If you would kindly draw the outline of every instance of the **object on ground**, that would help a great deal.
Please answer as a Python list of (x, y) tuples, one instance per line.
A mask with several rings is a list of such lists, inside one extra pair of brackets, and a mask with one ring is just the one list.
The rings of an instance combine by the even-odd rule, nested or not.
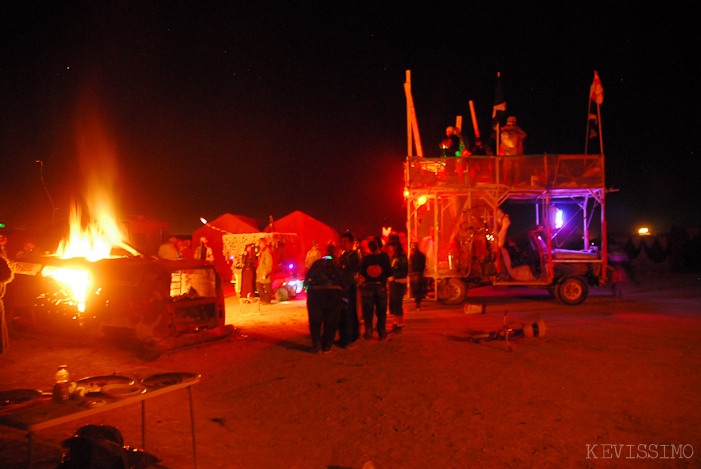
[(484, 341), (505, 340), (510, 351), (514, 351), (509, 340), (515, 338), (520, 338), (543, 337), (547, 329), (544, 321), (541, 319), (531, 324), (517, 323), (507, 323), (507, 314), (505, 311), (502, 328), (492, 332), (476, 334), (470, 337), (470, 341), (477, 343)]
[(125, 446), (121, 432), (115, 427), (108, 425), (84, 425), (72, 437), (62, 442), (62, 446), (68, 449), (63, 455), (62, 460), (57, 469), (145, 469), (158, 463), (160, 459), (142, 450)]

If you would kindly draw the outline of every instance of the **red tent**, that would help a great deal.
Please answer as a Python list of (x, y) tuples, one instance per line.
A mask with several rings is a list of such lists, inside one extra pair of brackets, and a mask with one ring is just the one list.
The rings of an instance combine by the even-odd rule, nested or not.
[[(338, 246), (340, 238), (338, 233), (332, 228), (304, 213), (300, 211), (295, 211), (280, 219), (274, 221), (273, 227), (276, 232), (283, 233), (293, 233), (297, 235), (296, 243), (292, 246), (287, 248), (287, 253), (296, 267), (293, 270), (300, 272), (305, 270), (304, 262), (307, 252), (311, 249), (313, 241), (318, 241), (318, 245), (323, 254), (326, 249), (326, 245), (331, 242)], [(264, 231), (270, 232), (270, 224)]]
[(193, 233), (192, 242), (192, 247), (193, 251), (199, 246), (202, 235), (207, 238), (208, 244), (212, 249), (215, 260), (214, 263), (215, 269), (219, 274), (223, 281), (229, 282), (232, 277), (231, 265), (228, 259), (224, 259), (223, 250), (222, 235), (227, 234), (252, 233), (261, 231), (253, 224), (255, 220), (249, 218), (227, 213), (208, 223)]

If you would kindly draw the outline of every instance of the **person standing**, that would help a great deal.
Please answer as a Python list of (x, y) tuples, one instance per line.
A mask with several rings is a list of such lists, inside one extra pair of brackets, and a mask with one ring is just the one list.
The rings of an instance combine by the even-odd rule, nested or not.
[(158, 253), (158, 257), (162, 259), (173, 260), (177, 260), (179, 257), (177, 246), (178, 240), (176, 237), (170, 237), (167, 242), (160, 245)]
[[(527, 135), (517, 124), (517, 118), (511, 115), (507, 120), (507, 125), (502, 128), (500, 134), (500, 155), (506, 156), (523, 155), (524, 153), (523, 142)], [(523, 158), (504, 158), (504, 179), (507, 184), (511, 183), (515, 186), (521, 182), (521, 175), (523, 164)]]
[(180, 250), (180, 258), (185, 259), (193, 259), (194, 255), (193, 251), (191, 247), (191, 241), (190, 239), (186, 239), (182, 241), (182, 246)]
[(340, 269), (334, 260), (335, 247), (329, 244), (327, 254), (312, 264), (305, 277), (304, 285), (307, 290), (307, 305), (310, 331), (312, 340), (313, 352), (318, 353), (322, 351), (327, 354), (331, 351), (344, 305), (343, 296), (343, 283)]
[(388, 302), (387, 281), (391, 274), (392, 270), (389, 257), (386, 253), (382, 252), (376, 240), (372, 239), (368, 243), (369, 254), (363, 257), (361, 270), (362, 284), (361, 288), (362, 302), (362, 308), (365, 326), (363, 338), (367, 340), (372, 339), (374, 316), (377, 315), (377, 329), (380, 340), (384, 340), (387, 336), (386, 325), (387, 306)]
[(443, 157), (458, 157), (463, 156), (462, 154), (464, 150), (464, 145), (458, 128), (450, 126), (446, 128), (446, 138), (442, 140), (439, 146)]
[(307, 253), (305, 259), (305, 265), (308, 270), (317, 260), (319, 260), (322, 256), (321, 251), (318, 245), (318, 241), (314, 239), (312, 247)]
[(12, 282), (14, 275), (8, 260), (4, 257), (0, 257), (0, 354), (4, 352), (9, 346), (9, 337), (5, 314), (3, 298), (6, 290), (6, 283)]
[(240, 298), (244, 298), (253, 297), (255, 294), (256, 262), (255, 247), (253, 243), (246, 246), (246, 247), (242, 260), (242, 270), (241, 281)]
[(418, 243), (412, 241), (409, 262), (409, 276), (412, 292), (416, 306), (416, 310), (420, 310), (421, 304), (425, 290), (424, 273), (426, 266), (426, 256), (419, 249)]
[(0, 234), (0, 258), (3, 258), (9, 261), (9, 258), (7, 254), (6, 249), (5, 247), (8, 241), (8, 239), (4, 234)]
[(357, 277), (361, 268), (361, 258), (359, 252), (354, 248), (355, 238), (351, 233), (347, 232), (340, 237), (340, 244), (342, 251), (339, 260), (344, 289), (344, 297), (347, 302), (341, 314), (341, 319), (339, 325), (339, 342), (342, 347), (349, 348), (353, 348), (353, 343), (360, 337), (360, 322), (358, 317), (357, 304), (358, 304), (357, 297)]
[(273, 266), (272, 254), (265, 238), (260, 238), (258, 242), (259, 248), (258, 264), (256, 272), (256, 284), (260, 297), (260, 304), (267, 305), (271, 304), (272, 290), (272, 281), (271, 277)]
[(200, 245), (195, 249), (194, 258), (198, 260), (203, 260), (209, 262), (214, 262), (214, 256), (211, 247), (209, 247), (207, 237), (200, 237)]
[(388, 278), (389, 282), (389, 310), (395, 320), (394, 331), (401, 331), (404, 325), (404, 320), (403, 299), (407, 290), (408, 264), (408, 260), (401, 243), (391, 243), (387, 246), (390, 259), (391, 271), (391, 276)]

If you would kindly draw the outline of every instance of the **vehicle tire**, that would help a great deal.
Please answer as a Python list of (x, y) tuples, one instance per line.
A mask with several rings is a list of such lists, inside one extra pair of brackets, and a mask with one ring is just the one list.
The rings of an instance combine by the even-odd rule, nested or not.
[(444, 305), (456, 305), (461, 304), (466, 300), (468, 288), (466, 284), (459, 278), (449, 278), (444, 280), (439, 284), (438, 297)]
[(578, 277), (565, 277), (559, 284), (557, 288), (557, 298), (563, 303), (569, 305), (578, 305), (585, 301), (588, 295), (588, 288), (586, 282), (582, 279)]
[(286, 288), (288, 294), (288, 298), (290, 299), (294, 299), (295, 298), (297, 293), (294, 287), (287, 285)]
[(279, 301), (287, 301), (288, 297), (288, 292), (286, 288), (284, 287), (280, 287), (276, 290), (275, 295), (275, 299)]

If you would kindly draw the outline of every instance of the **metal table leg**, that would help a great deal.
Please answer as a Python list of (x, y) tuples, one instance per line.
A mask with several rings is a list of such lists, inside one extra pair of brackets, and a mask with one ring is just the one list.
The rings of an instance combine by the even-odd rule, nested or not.
[(192, 396), (192, 386), (188, 386), (188, 390), (190, 403), (191, 425), (192, 439), (193, 456), (194, 464), (195, 469), (197, 469), (196, 445), (195, 432), (195, 425), (194, 410)]
[(26, 466), (30, 469), (33, 469), (34, 465), (33, 443), (33, 439), (34, 433), (33, 431), (29, 431), (26, 436), (28, 439), (28, 466)]
[(145, 400), (142, 400), (141, 403), (142, 428), (142, 448), (145, 452), (146, 448), (146, 437), (145, 416)]

